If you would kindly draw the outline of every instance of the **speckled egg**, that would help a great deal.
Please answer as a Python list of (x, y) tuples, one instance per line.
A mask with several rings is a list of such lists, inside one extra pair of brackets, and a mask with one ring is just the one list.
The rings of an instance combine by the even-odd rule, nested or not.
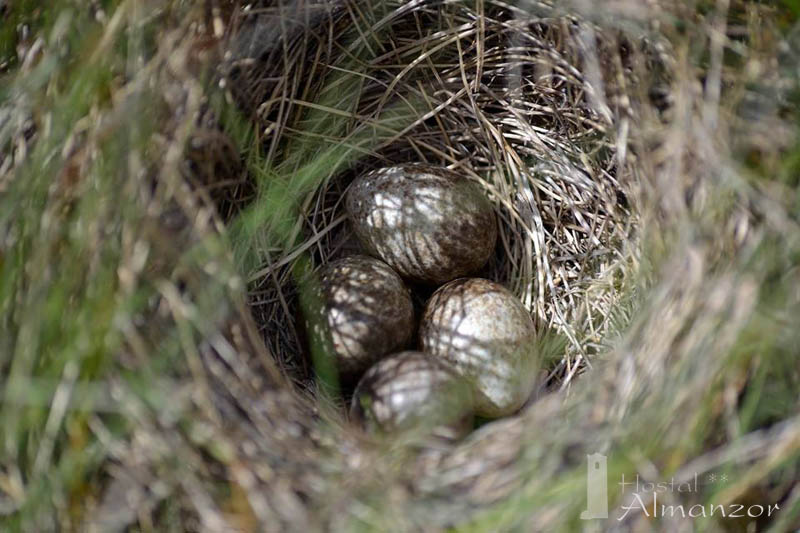
[(386, 263), (370, 257), (357, 255), (335, 261), (320, 269), (318, 281), (319, 305), (313, 306), (320, 314), (312, 317), (306, 316), (311, 341), (325, 348), (335, 362), (340, 377), (346, 380), (355, 379), (377, 360), (386, 355), (406, 348), (412, 337), (414, 328), (414, 312), (410, 293), (399, 276)]
[(497, 224), (493, 207), (479, 186), (461, 175), (443, 168), (418, 165), (406, 165), (379, 169), (361, 176), (352, 183), (346, 198), (346, 208), (353, 230), (370, 254), (382, 259), (406, 279), (428, 284), (439, 284), (476, 271), (486, 264), (494, 249), (497, 233)]
[(470, 390), (464, 381), (442, 364), (426, 354), (413, 351), (405, 351), (383, 359), (370, 368), (360, 381), (354, 393), (351, 406), (351, 416), (369, 429), (390, 432), (418, 425), (431, 429), (435, 436), (453, 439), (462, 436), (470, 430), (472, 425), (472, 400)]
[(420, 324), (420, 344), (423, 351), (430, 354), (467, 380), (473, 388), (477, 414), (487, 417), (496, 417), (511, 414), (522, 406), (533, 391), (539, 362), (533, 347), (534, 327), (530, 314), (512, 293), (499, 284), (480, 278), (466, 278), (453, 281), (439, 288), (427, 302)]

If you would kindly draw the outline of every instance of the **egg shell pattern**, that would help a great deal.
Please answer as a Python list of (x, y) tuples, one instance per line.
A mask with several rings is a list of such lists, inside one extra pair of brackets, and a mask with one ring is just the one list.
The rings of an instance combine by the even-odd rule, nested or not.
[(428, 284), (439, 284), (476, 271), (486, 264), (494, 249), (497, 236), (497, 224), (493, 207), (477, 184), (452, 171), (442, 168), (419, 165), (403, 165), (375, 170), (359, 177), (350, 186), (346, 199), (346, 208), (353, 230), (370, 254), (382, 259), (406, 279)]
[(357, 378), (373, 363), (385, 355), (401, 350), (407, 346), (412, 337), (414, 329), (414, 311), (409, 291), (399, 276), (387, 265), (381, 261), (367, 256), (357, 255), (335, 261), (322, 268), (319, 274), (319, 283), (322, 318), (317, 324), (327, 324), (327, 328), (317, 327), (312, 330), (312, 341), (323, 342), (332, 349), (340, 377), (347, 379)]
[(467, 433), (471, 428), (473, 419), (471, 394), (465, 382), (446, 367), (428, 355), (420, 352), (406, 351), (385, 358), (370, 368), (358, 384), (351, 403), (351, 417), (360, 421), (370, 430), (392, 431), (419, 423), (427, 424), (439, 436), (457, 438)]
[(465, 278), (450, 282), (436, 291), (426, 305), (420, 324), (420, 346), (423, 351), (432, 355), (463, 377), (472, 385), (476, 404), (476, 413), (486, 417), (496, 417), (511, 414), (522, 406), (533, 390), (538, 367), (538, 357), (533, 352), (534, 326), (530, 314), (516, 297), (504, 287), (488, 280), (476, 278)]

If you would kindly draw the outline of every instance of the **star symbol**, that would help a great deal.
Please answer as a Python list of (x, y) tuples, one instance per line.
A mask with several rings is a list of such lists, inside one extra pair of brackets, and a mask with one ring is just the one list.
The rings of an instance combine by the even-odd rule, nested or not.
[(720, 478), (720, 481), (724, 483), (728, 481), (728, 477), (727, 474), (722, 474)]
[(712, 474), (714, 473), (708, 475), (708, 479), (709, 483), (715, 483), (716, 481), (716, 474)]

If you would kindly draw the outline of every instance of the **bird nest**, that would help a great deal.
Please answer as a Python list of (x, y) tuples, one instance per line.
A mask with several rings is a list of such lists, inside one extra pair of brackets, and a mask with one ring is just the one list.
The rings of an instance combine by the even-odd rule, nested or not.
[[(394, 2), (334, 0), (319, 3), (219, 0), (200, 2), (91, 2), (84, 10), (69, 0), (0, 7), (13, 41), (4, 38), (4, 102), (0, 103), (0, 349), (4, 454), (0, 455), (0, 514), (10, 530), (350, 531), (437, 530), (460, 525), (475, 531), (558, 531), (579, 529), (579, 518), (598, 510), (587, 501), (587, 456), (607, 455), (608, 493), (608, 520), (594, 525), (627, 531), (693, 528), (691, 509), (739, 505), (753, 511), (780, 508), (778, 516), (709, 517), (697, 526), (725, 530), (797, 530), (800, 425), (797, 317), (800, 313), (797, 102), (798, 17), (767, 2), (558, 1)], [(533, 318), (544, 365), (529, 403), (505, 419), (465, 424), (469, 434), (439, 441), (413, 430), (374, 434), (349, 421), (342, 396), (320, 386), (304, 340), (305, 283), (332, 259), (363, 252), (343, 212), (352, 180), (375, 169), (409, 163), (445, 168), (471, 181), (494, 207), (500, 237), (481, 275), (509, 288)], [(625, 508), (633, 478), (654, 489), (652, 503), (683, 504), (688, 515), (654, 517)], [(430, 359), (408, 358), (398, 371), (407, 377)], [(417, 311), (429, 298), (431, 287), (413, 287)], [(659, 491), (692, 480), (693, 491)]]
[[(289, 190), (296, 209), (282, 222), (288, 233), (277, 242), (253, 241), (259, 261), (250, 274), (250, 305), (266, 345), (284, 371), (304, 390), (314, 391), (314, 373), (299, 324), (298, 263), (312, 269), (344, 255), (363, 253), (345, 217), (343, 197), (353, 177), (373, 169), (411, 162), (446, 167), (479, 184), (496, 209), (500, 230), (495, 252), (479, 275), (506, 285), (532, 313), (549, 363), (541, 380), (545, 388), (565, 387), (605, 343), (635, 245), (637, 220), (625, 131), (629, 109), (623, 81), (634, 44), (546, 8), (540, 16), (495, 1), (482, 4), (398, 3), (363, 12), (354, 5), (332, 2), (323, 4), (252, 8), (236, 12), (224, 80), (238, 106), (257, 128), (263, 166), (280, 170), (282, 185), (266, 184), (265, 197)], [(430, 293), (423, 288), (414, 292), (419, 307)]]

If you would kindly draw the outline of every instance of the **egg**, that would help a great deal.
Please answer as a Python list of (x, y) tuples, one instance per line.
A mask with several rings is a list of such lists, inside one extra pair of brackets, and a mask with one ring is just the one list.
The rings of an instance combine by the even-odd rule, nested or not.
[(414, 311), (410, 293), (397, 273), (382, 261), (366, 256), (356, 255), (332, 262), (320, 270), (318, 280), (318, 304), (310, 306), (314, 314), (305, 317), (311, 340), (334, 362), (340, 378), (347, 380), (356, 379), (373, 363), (382, 357), (405, 348), (411, 340), (414, 330)]
[(442, 168), (418, 165), (405, 165), (379, 169), (360, 176), (351, 184), (346, 197), (346, 210), (353, 230), (370, 254), (380, 258), (393, 268), (403, 277), (420, 283), (439, 284), (473, 272), (485, 265), (493, 252), (497, 236), (497, 224), (493, 207), (479, 186), (458, 173)]
[(535, 332), (531, 315), (514, 295), (501, 285), (488, 280), (476, 278), (463, 278), (451, 282), (439, 288), (428, 300), (421, 319), (419, 336), (422, 351), (430, 354), (467, 380), (475, 394), (476, 413), (485, 417), (497, 417), (511, 414), (522, 406), (533, 391), (539, 362), (533, 346)]
[(405, 351), (383, 359), (370, 368), (362, 378), (355, 390), (351, 405), (351, 417), (360, 421), (370, 430), (389, 432), (412, 427), (429, 428), (435, 436), (454, 440), (470, 430), (472, 426), (472, 404), (470, 390), (459, 377), (429, 355), (413, 351)]

